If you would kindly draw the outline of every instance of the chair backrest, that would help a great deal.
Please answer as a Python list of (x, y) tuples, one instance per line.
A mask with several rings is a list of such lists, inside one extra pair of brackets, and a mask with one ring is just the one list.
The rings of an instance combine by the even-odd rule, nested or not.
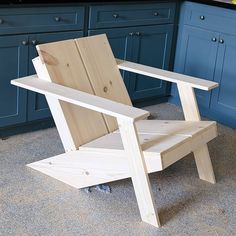
[[(102, 97), (128, 105), (132, 105), (131, 101), (128, 94), (111, 49), (109, 43), (105, 34), (96, 36), (82, 38), (73, 40), (69, 40), (39, 45), (38, 44), (37, 48), (41, 61), (44, 65), (52, 82)], [(61, 106), (67, 123), (71, 133), (74, 142), (77, 148), (82, 145), (117, 129), (117, 123), (115, 119), (111, 117), (83, 108), (72, 105), (65, 102), (61, 102)]]

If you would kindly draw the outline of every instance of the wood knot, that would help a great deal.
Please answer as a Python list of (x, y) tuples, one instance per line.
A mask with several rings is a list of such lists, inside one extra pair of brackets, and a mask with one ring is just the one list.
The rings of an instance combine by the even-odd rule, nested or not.
[(45, 51), (38, 49), (38, 53), (40, 58), (42, 62), (42, 63), (50, 65), (54, 65), (55, 66), (59, 64), (58, 60), (57, 59), (57, 58)]
[(109, 89), (105, 86), (103, 89), (104, 92), (106, 93), (108, 90)]

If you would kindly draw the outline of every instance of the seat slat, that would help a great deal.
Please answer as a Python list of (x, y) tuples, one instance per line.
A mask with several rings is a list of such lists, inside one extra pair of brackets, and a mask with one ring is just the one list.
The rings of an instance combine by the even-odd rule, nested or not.
[[(153, 120), (153, 121), (137, 121), (137, 128), (142, 149), (144, 152), (144, 154), (147, 153), (155, 155), (161, 155), (170, 151), (182, 145), (187, 142), (191, 141), (191, 139), (203, 135), (201, 134), (210, 130), (216, 130), (216, 126), (215, 122), (203, 121), (198, 122), (172, 121), (157, 121)], [(124, 150), (121, 138), (119, 132), (115, 131), (114, 133), (111, 133), (93, 141), (81, 146), (81, 150), (91, 150), (105, 152), (109, 152), (112, 150), (117, 153)], [(148, 127), (147, 123), (151, 124)], [(178, 126), (181, 129), (177, 129)], [(146, 133), (148, 129), (149, 133)], [(171, 128), (168, 127), (169, 124)]]
[[(212, 121), (185, 121), (165, 120), (141, 120), (137, 122), (136, 121), (136, 125), (137, 129), (140, 134), (156, 134), (154, 133), (165, 135), (172, 135), (170, 134), (176, 135), (180, 135), (192, 137), (200, 132), (204, 131), (205, 128), (208, 128), (216, 125), (216, 122)], [(115, 132), (119, 132), (118, 130)]]

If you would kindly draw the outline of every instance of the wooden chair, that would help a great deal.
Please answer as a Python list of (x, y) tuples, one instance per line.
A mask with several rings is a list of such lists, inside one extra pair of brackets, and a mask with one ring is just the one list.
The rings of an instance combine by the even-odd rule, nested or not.
[[(208, 151), (207, 143), (217, 136), (216, 123), (211, 121), (201, 121), (194, 92), (194, 88), (210, 90), (218, 86), (217, 83), (175, 73), (130, 62), (115, 59), (105, 34), (89, 37), (46, 44), (38, 45), (37, 50), (40, 56), (33, 60), (37, 75), (17, 79), (10, 82), (14, 85), (37, 92), (45, 95), (65, 150), (64, 154), (59, 155), (27, 165), (32, 168), (77, 188), (82, 188), (99, 184), (131, 177), (135, 192), (142, 220), (159, 228), (160, 223), (154, 203), (148, 175), (150, 173), (163, 170), (193, 151), (200, 179), (215, 183), (214, 173)], [(150, 115), (147, 111), (133, 107), (119, 71), (119, 69), (177, 83), (183, 109), (185, 121), (153, 120), (145, 120)]]

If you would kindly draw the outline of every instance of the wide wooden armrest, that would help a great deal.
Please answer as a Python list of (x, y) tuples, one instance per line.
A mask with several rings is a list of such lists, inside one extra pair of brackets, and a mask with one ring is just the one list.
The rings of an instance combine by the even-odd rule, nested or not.
[(118, 59), (116, 59), (118, 66), (119, 69), (140, 74), (159, 79), (171, 82), (177, 83), (183, 83), (190, 86), (194, 88), (200, 89), (208, 91), (214, 88), (218, 87), (218, 83), (198, 78), (181, 74), (164, 70), (144, 65)]
[(147, 118), (151, 114), (147, 111), (130, 106), (122, 104), (117, 102), (93, 95), (67, 87), (50, 82), (39, 79), (36, 75), (32, 75), (24, 78), (16, 79), (11, 81), (11, 84), (39, 93), (46, 95), (49, 95), (63, 101), (83, 107), (112, 116), (117, 118), (124, 119), (130, 119), (134, 121)]

